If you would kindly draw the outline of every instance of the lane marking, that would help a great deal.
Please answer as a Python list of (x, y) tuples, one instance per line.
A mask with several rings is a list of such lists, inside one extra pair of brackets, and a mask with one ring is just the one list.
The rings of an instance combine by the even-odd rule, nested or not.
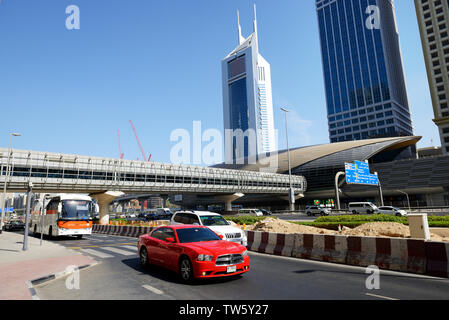
[(103, 247), (102, 249), (106, 250), (123, 255), (127, 256), (134, 255), (137, 253), (123, 250), (113, 247)]
[(164, 293), (164, 292), (149, 285), (143, 285), (142, 287), (154, 293), (159, 295), (163, 295)]
[(122, 247), (130, 250), (137, 251), (137, 246), (124, 245), (126, 246), (122, 246)]
[(84, 248), (101, 248), (110, 247), (119, 246), (132, 245), (136, 243), (120, 243), (122, 244), (105, 245), (104, 246), (98, 245), (92, 245), (80, 247), (66, 247), (69, 249), (78, 250)]
[(90, 249), (82, 249), (83, 252), (87, 252), (89, 254), (102, 258), (112, 258), (115, 256), (105, 253), (96, 250)]
[(374, 297), (388, 300), (394, 300), (396, 301), (400, 299), (388, 297), (384, 296), (378, 295), (367, 293), (365, 293), (365, 295)]

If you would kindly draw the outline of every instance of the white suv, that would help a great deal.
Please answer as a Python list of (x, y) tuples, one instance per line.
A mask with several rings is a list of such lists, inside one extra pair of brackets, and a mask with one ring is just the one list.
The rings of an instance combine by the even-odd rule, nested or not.
[(352, 202), (354, 203), (349, 203), (348, 210), (354, 214), (376, 214), (380, 213), (378, 207), (372, 203), (370, 202)]
[(170, 225), (188, 224), (205, 226), (209, 228), (216, 233), (223, 236), (223, 240), (225, 240), (238, 243), (244, 246), (247, 246), (247, 238), (244, 231), (241, 229), (233, 226), (219, 214), (211, 212), (205, 211), (177, 211), (173, 216), (170, 222)]
[(329, 209), (324, 207), (313, 205), (315, 206), (307, 206), (305, 211), (308, 216), (313, 216), (317, 215), (326, 216), (331, 214), (329, 213), (331, 213)]

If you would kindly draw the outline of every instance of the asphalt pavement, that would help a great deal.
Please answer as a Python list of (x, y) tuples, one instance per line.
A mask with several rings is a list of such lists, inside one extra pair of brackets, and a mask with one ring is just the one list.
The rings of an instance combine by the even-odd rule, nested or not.
[(80, 271), (80, 289), (67, 289), (64, 277), (34, 287), (40, 299), (87, 300), (97, 299), (104, 300), (114, 300), (118, 299), (129, 300), (180, 300), (242, 300), (370, 300), (449, 299), (449, 279), (445, 279), (387, 271), (380, 271), (380, 290), (370, 290), (366, 288), (366, 280), (372, 274), (367, 274), (365, 268), (260, 254), (250, 253), (251, 271), (241, 276), (227, 278), (203, 280), (191, 285), (182, 284), (175, 273), (156, 267), (146, 269), (140, 268), (136, 247), (137, 239), (133, 238), (94, 234), (79, 240), (67, 237), (52, 241), (88, 256), (101, 263), (88, 269)]

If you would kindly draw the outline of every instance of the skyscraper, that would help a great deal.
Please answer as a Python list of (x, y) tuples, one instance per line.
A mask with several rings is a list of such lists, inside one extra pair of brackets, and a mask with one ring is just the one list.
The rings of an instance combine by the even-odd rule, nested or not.
[(434, 0), (415, 0), (415, 6), (417, 15), (427, 72), (435, 119), (433, 120), (438, 127), (440, 136), (443, 154), (449, 154), (449, 109), (448, 104), (449, 100), (449, 29), (448, 25), (449, 19), (449, 5), (448, 1)]
[(321, 44), (322, 59), (327, 107), (330, 141), (334, 142), (365, 139), (372, 137), (386, 136), (413, 135), (413, 131), (401, 54), (393, 4), (393, 0), (316, 0), (316, 4)]
[(227, 162), (234, 162), (256, 154), (272, 152), (276, 150), (271, 82), (271, 71), (270, 64), (260, 55), (258, 45), (258, 35), (256, 9), (254, 5), (254, 31), (246, 40), (242, 35), (240, 23), (238, 15), (238, 46), (225, 57), (222, 61), (223, 109), (225, 133), (232, 134), (231, 139), (227, 140), (225, 145)]

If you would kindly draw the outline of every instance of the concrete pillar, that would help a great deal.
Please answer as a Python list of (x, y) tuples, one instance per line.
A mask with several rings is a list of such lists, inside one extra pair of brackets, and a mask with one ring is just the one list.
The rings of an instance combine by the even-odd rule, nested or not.
[(100, 214), (100, 223), (101, 225), (105, 225), (109, 224), (109, 205), (118, 197), (120, 197), (124, 195), (124, 193), (119, 191), (106, 191), (108, 192), (97, 194), (91, 194), (90, 196), (95, 199), (97, 200), (99, 206)]
[(167, 208), (167, 201), (169, 197), (168, 195), (160, 195), (160, 197), (161, 197), (163, 201), (162, 202), (162, 206), (163, 208)]
[(244, 194), (240, 193), (234, 193), (236, 194), (228, 195), (218, 196), (217, 199), (224, 202), (225, 206), (225, 211), (229, 212), (232, 211), (232, 203), (236, 200), (244, 196)]
[[(298, 193), (300, 194), (295, 194), (295, 204), (297, 199), (298, 200), (302, 198), (304, 198), (304, 194), (302, 193)], [(286, 196), (283, 195), (279, 196), (278, 197), (288, 202), (290, 202), (289, 197), (290, 196)], [(290, 210), (290, 205), (288, 205), (287, 208), (287, 210)], [(296, 206), (295, 209), (296, 211)]]

